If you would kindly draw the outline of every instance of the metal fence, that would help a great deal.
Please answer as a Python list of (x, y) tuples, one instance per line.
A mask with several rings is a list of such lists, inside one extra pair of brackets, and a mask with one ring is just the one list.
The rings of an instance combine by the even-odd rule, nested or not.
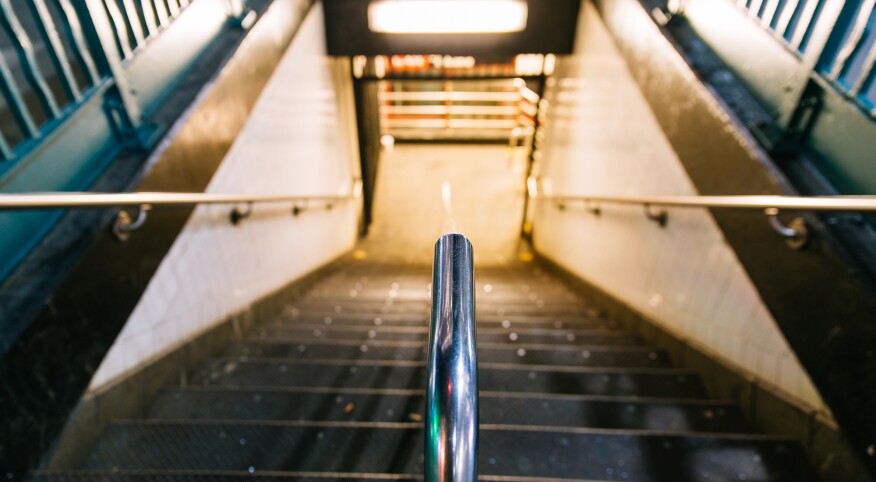
[(813, 26), (817, 22), (824, 5), (824, 0), (738, 0), (738, 4), (749, 11), (764, 27), (772, 31), (786, 42), (794, 49), (800, 52), (806, 51)]
[[(88, 191), (124, 149), (146, 151), (152, 148), (169, 126), (159, 113), (169, 113), (179, 107), (175, 102), (167, 112), (162, 110), (190, 71), (199, 62), (219, 38), (240, 38), (245, 19), (252, 18), (239, 0), (0, 0), (0, 193)], [(62, 215), (60, 211), (0, 212), (0, 281), (4, 278), (49, 231)]]
[(94, 88), (113, 76), (123, 62), (128, 60), (175, 19), (189, 5), (189, 0), (0, 0), (0, 91), (2, 98), (0, 105), (0, 160), (7, 162), (19, 157), (86, 99)]
[(749, 15), (784, 42), (794, 51), (805, 55), (810, 48), (817, 48), (809, 44), (810, 36), (819, 22), (834, 22), (829, 36), (816, 65), (816, 73), (828, 81), (851, 101), (856, 103), (872, 117), (876, 117), (876, 84), (873, 66), (876, 61), (876, 14), (874, 7), (876, 0), (850, 0), (843, 3), (838, 16), (822, 15), (829, 0), (738, 0), (737, 4), (748, 11)]
[(842, 90), (864, 106), (872, 116), (876, 116), (876, 85), (873, 68), (876, 61), (876, 12), (874, 8), (874, 0), (853, 0), (845, 3), (819, 61), (818, 70)]

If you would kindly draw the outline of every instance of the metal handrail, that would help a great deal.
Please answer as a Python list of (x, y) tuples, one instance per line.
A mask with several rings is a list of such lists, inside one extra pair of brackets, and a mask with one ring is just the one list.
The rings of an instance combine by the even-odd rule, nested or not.
[[(77, 209), (111, 207), (137, 207), (136, 217), (121, 209), (112, 225), (112, 233), (119, 241), (126, 241), (132, 232), (142, 226), (145, 222), (149, 211), (158, 206), (175, 207), (195, 206), (202, 204), (231, 204), (236, 206), (231, 210), (229, 217), (232, 224), (238, 224), (252, 214), (252, 205), (259, 203), (289, 203), (293, 204), (291, 212), (295, 216), (319, 203), (329, 210), (337, 203), (359, 197), (362, 191), (362, 181), (355, 178), (351, 193), (340, 195), (309, 195), (257, 194), (232, 194), (210, 193), (172, 192), (100, 193), (66, 192), (7, 194), (0, 194), (0, 211), (56, 209)], [(245, 205), (247, 209), (240, 209), (240, 205)]]
[(310, 202), (327, 202), (338, 201), (350, 198), (353, 194), (341, 195), (316, 196), (248, 194), (235, 194), (147, 192), (127, 193), (53, 193), (0, 194), (0, 210), (66, 209), (73, 208), (118, 207), (147, 205), (152, 206), (189, 206), (201, 204), (237, 204), (260, 203)]
[(731, 196), (595, 196), (573, 195), (537, 195), (533, 197), (560, 203), (569, 202), (646, 205), (668, 207), (717, 208), (748, 209), (758, 209), (762, 210), (770, 208), (791, 210), (824, 211), (876, 212), (876, 196), (810, 196), (743, 195)]
[(433, 269), (432, 300), (432, 315), (429, 341), (425, 428), (425, 481), (430, 482), (473, 482), (477, 480), (478, 400), (473, 264), (472, 248), (468, 239), (460, 234), (446, 234), (436, 242)]
[(598, 216), (601, 212), (600, 204), (638, 205), (644, 207), (646, 217), (664, 227), (668, 221), (668, 212), (664, 208), (672, 207), (683, 208), (706, 208), (760, 210), (767, 216), (769, 224), (776, 233), (785, 239), (790, 247), (797, 250), (802, 249), (807, 245), (811, 235), (806, 219), (802, 217), (795, 217), (786, 225), (779, 218), (780, 210), (832, 212), (876, 212), (876, 196), (808, 196), (747, 195), (725, 196), (627, 196), (547, 195), (539, 193), (538, 180), (532, 177), (527, 181), (528, 194), (531, 198), (553, 202), (561, 210), (565, 210), (570, 204), (579, 203), (588, 211)]

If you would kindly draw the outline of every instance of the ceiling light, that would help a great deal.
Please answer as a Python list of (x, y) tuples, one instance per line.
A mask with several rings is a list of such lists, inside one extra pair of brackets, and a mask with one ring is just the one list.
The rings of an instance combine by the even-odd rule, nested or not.
[(379, 33), (414, 34), (506, 33), (523, 31), (526, 27), (528, 10), (526, 1), (522, 0), (378, 0), (370, 4), (368, 8), (369, 29)]

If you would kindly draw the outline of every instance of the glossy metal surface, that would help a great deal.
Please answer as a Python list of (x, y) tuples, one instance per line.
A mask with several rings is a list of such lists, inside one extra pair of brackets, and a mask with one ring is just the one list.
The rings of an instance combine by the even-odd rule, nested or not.
[(426, 435), (425, 460), (425, 480), (429, 482), (473, 481), (477, 480), (478, 404), (477, 365), (475, 342), (475, 313), (472, 247), (467, 238), (459, 234), (446, 234), (436, 242), (433, 269), (432, 302), (432, 318), (430, 331), (425, 429)]
[(16, 210), (62, 208), (81, 208), (148, 205), (155, 206), (191, 206), (199, 204), (275, 203), (291, 202), (298, 203), (320, 202), (329, 203), (352, 198), (354, 193), (347, 195), (319, 196), (236, 194), (140, 192), (138, 193), (43, 193), (21, 194), (0, 194), (0, 210)]

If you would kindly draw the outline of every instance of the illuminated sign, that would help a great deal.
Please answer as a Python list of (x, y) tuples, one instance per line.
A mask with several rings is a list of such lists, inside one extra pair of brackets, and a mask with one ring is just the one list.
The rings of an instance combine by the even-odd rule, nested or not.
[(527, 26), (528, 4), (522, 0), (380, 0), (372, 3), (368, 6), (368, 23), (371, 31), (380, 33), (403, 34), (451, 34), (474, 33), (506, 33), (523, 31)]

